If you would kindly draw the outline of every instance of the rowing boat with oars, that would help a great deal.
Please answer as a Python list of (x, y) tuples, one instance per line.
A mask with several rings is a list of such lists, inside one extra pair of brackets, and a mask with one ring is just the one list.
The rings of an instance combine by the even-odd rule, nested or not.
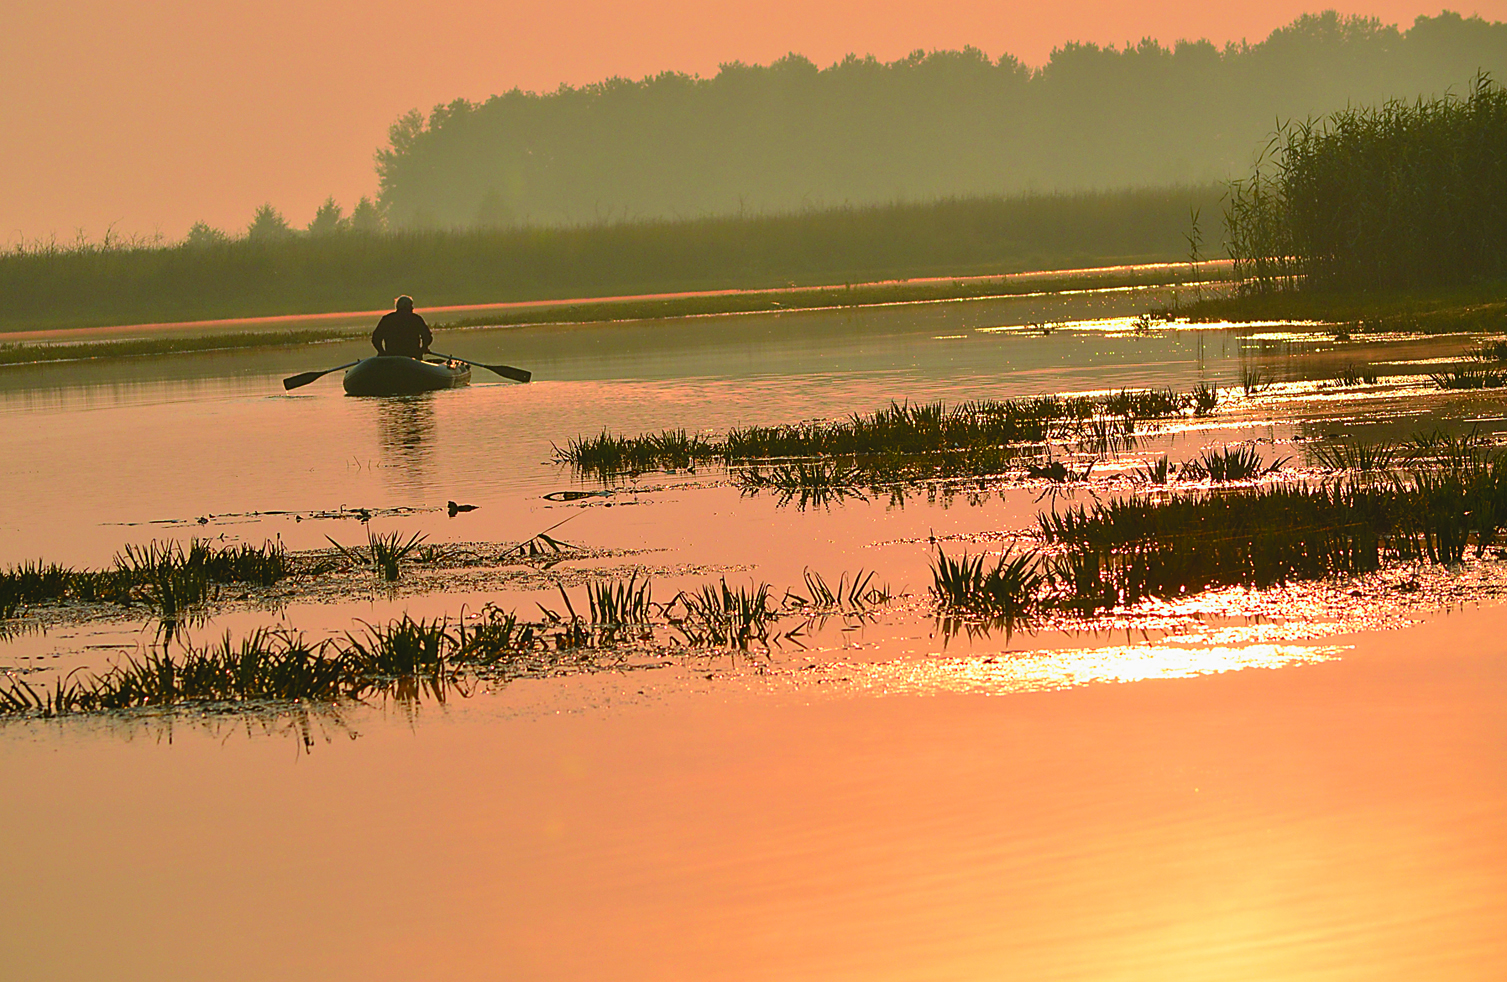
[(471, 375), (470, 365), (464, 362), (440, 359), (424, 361), (404, 356), (378, 355), (361, 360), (346, 371), (343, 382), (345, 392), (349, 395), (358, 396), (408, 395), (468, 385)]

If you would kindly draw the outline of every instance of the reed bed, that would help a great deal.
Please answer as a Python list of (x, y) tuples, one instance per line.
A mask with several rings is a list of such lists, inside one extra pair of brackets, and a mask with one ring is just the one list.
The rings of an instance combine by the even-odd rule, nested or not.
[(0, 573), (0, 617), (13, 617), (29, 606), (72, 600), (82, 602), (147, 603), (169, 617), (210, 600), (220, 584), (240, 583), (270, 586), (289, 575), (288, 554), (280, 542), (269, 541), (260, 546), (243, 545), (219, 546), (194, 538), (186, 549), (179, 543), (153, 541), (145, 545), (127, 545), (106, 570), (80, 570), (55, 564), (23, 563)]
[[(760, 461), (835, 458), (894, 466), (909, 458), (976, 452), (984, 455), (973, 463), (981, 463), (1001, 448), (1041, 443), (1054, 433), (1079, 438), (1122, 438), (1132, 432), (1137, 422), (1177, 416), (1197, 406), (1196, 397), (1166, 390), (1126, 391), (1103, 396), (1062, 397), (1052, 396), (1015, 400), (967, 402), (952, 406), (940, 402), (920, 405), (893, 403), (884, 409), (831, 421), (733, 428), (720, 440), (673, 431), (630, 437), (609, 434), (578, 438), (554, 452), (557, 461), (569, 464), (585, 474), (605, 478), (657, 469), (684, 469), (706, 462), (730, 466)], [(809, 487), (822, 483), (852, 484), (848, 481), (786, 480), (787, 475), (750, 478), (755, 485)], [(953, 456), (953, 465), (967, 459)]]
[(1507, 91), (1483, 74), (1477, 76), (1464, 97), (1452, 95), (1409, 102), (1395, 100), (1376, 107), (1351, 107), (1318, 119), (1283, 125), (1273, 139), (1275, 158), (1258, 167), (1250, 179), (1233, 183), (1226, 201), (1227, 242), (1243, 292), (1267, 293), (1285, 290), (1402, 290), (1494, 280), (1507, 272), (1507, 154)]
[[(982, 556), (949, 557), (939, 552), (933, 564), (933, 593), (944, 609), (978, 615), (1027, 616), (1056, 609), (1086, 614), (1151, 598), (1174, 599), (1216, 587), (1241, 585), (1262, 588), (1289, 581), (1368, 573), (1390, 560), (1459, 564), (1473, 546), (1478, 557), (1507, 531), (1507, 455), (1488, 455), (1477, 440), (1433, 434), (1416, 439), (1410, 450), (1353, 444), (1329, 448), (1328, 463), (1360, 474), (1316, 485), (1284, 484), (1233, 491), (1118, 498), (1041, 513), (1038, 519), (1040, 548), (1001, 556), (990, 567)], [(1411, 461), (1401, 473), (1387, 470), (1400, 461)]]

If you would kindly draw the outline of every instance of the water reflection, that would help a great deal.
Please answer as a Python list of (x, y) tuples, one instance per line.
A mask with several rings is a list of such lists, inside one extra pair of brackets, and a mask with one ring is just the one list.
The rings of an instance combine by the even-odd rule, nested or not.
[(426, 489), (433, 470), (437, 427), (433, 393), (403, 397), (387, 397), (371, 400), (376, 409), (383, 466), (397, 480), (393, 482), (400, 491), (422, 491)]

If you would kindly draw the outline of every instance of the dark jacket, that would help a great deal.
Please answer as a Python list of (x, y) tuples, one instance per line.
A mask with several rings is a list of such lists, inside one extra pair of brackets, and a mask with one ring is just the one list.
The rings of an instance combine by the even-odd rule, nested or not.
[(432, 333), (421, 316), (411, 310), (395, 310), (382, 317), (371, 336), (372, 343), (379, 354), (407, 356), (417, 358), (422, 356), (432, 342)]

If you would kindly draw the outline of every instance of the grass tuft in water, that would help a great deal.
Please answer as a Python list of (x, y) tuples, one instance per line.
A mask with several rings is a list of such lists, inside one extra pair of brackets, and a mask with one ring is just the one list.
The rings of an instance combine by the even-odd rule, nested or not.
[(330, 537), (326, 537), (345, 557), (358, 566), (370, 566), (374, 572), (387, 582), (395, 582), (400, 578), (402, 561), (417, 551), (427, 537), (421, 533), (415, 533), (405, 540), (400, 532), (395, 531), (388, 534), (380, 534), (368, 528), (368, 547), (364, 552), (356, 548), (348, 548)]
[(702, 647), (728, 647), (746, 651), (755, 642), (768, 646), (774, 623), (781, 613), (781, 605), (774, 598), (769, 584), (761, 583), (731, 588), (723, 577), (716, 585), (708, 584), (697, 591), (683, 591), (666, 607), (670, 622), (684, 637), (687, 643)]
[(1193, 480), (1206, 480), (1217, 483), (1254, 480), (1279, 470), (1289, 458), (1280, 458), (1268, 466), (1252, 445), (1236, 446), (1207, 450), (1198, 458), (1184, 464), (1181, 470), (1182, 475)]
[(1008, 548), (991, 566), (985, 553), (971, 557), (966, 553), (955, 559), (938, 551), (932, 566), (933, 579), (932, 592), (944, 607), (978, 614), (1016, 618), (1023, 616), (1036, 606), (1038, 593), (1045, 580), (1039, 553), (1033, 550), (1016, 553)]
[(1475, 390), (1500, 388), (1507, 384), (1507, 373), (1477, 366), (1457, 366), (1444, 372), (1430, 375), (1430, 379), (1438, 388), (1448, 390)]

